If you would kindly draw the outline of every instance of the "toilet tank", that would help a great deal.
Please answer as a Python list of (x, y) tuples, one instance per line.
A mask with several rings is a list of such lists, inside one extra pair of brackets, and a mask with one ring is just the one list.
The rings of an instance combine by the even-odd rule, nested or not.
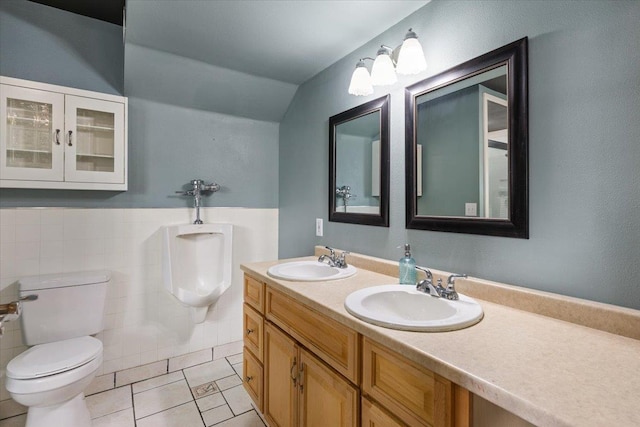
[(107, 285), (110, 280), (110, 272), (106, 271), (81, 272), (27, 277), (18, 280), (18, 287), (20, 298), (33, 294), (39, 295), (37, 300), (23, 302), (20, 319), (24, 343), (29, 346), (95, 334), (103, 330)]

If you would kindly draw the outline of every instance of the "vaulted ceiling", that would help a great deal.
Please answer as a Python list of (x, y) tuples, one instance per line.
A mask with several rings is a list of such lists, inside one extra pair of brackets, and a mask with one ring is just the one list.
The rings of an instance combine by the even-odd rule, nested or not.
[(128, 0), (127, 5), (127, 21), (136, 23), (127, 27), (127, 42), (180, 55), (224, 68), (299, 85), (429, 2), (424, 0), (360, 1), (306, 1), (164, 1)]
[[(125, 60), (125, 95), (255, 119), (279, 122), (284, 115), (297, 87), (425, 5), (429, 0), (126, 0), (125, 29), (128, 56)], [(55, 7), (117, 24), (124, 0), (31, 0)], [(128, 80), (136, 80), (128, 86)]]

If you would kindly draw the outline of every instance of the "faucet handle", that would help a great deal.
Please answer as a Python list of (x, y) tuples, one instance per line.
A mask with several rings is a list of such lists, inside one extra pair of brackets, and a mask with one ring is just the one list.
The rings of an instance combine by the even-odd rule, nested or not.
[(447, 282), (448, 288), (451, 287), (453, 288), (455, 284), (455, 279), (458, 278), (465, 278), (469, 277), (465, 274), (453, 274), (448, 277), (448, 281)]
[(418, 270), (422, 271), (426, 274), (428, 282), (432, 282), (433, 278), (433, 276), (430, 270), (426, 268), (419, 266), (414, 267)]
[(339, 257), (337, 261), (337, 266), (340, 268), (347, 268), (348, 266), (345, 258), (345, 256), (351, 253), (348, 251), (343, 251)]
[(216, 192), (220, 190), (220, 185), (216, 183), (213, 183), (209, 184), (203, 185), (203, 191), (210, 192)]
[(330, 257), (334, 258), (335, 256), (335, 250), (332, 248), (328, 246), (325, 246), (326, 249), (330, 251)]

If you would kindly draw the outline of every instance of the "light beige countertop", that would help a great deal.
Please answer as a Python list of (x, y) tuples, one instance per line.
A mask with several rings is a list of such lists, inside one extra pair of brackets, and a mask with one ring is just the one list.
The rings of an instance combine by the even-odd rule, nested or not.
[[(298, 282), (278, 280), (267, 275), (268, 268), (285, 260), (249, 264), (241, 266), (242, 270), (282, 292), (294, 297), (311, 308), (397, 351), (412, 360), (462, 386), (479, 396), (536, 425), (544, 426), (640, 427), (640, 340), (550, 317), (545, 311), (546, 297), (552, 306), (558, 299), (568, 301), (564, 311), (561, 306), (557, 317), (563, 318), (567, 311), (581, 311), (584, 304), (588, 310), (576, 317), (591, 318), (590, 310), (600, 313), (607, 331), (608, 318), (617, 318), (621, 328), (631, 328), (627, 335), (640, 334), (640, 311), (515, 288), (513, 296), (507, 286), (496, 284), (501, 297), (496, 299), (532, 295), (534, 304), (547, 315), (536, 314), (530, 307), (524, 310), (488, 301), (479, 297), (487, 289), (485, 296), (497, 291), (490, 282), (468, 279), (457, 290), (478, 300), (484, 311), (484, 318), (480, 323), (462, 330), (436, 333), (399, 331), (368, 324), (348, 314), (343, 305), (347, 295), (356, 290), (371, 286), (397, 283), (397, 264), (358, 255), (352, 263), (358, 268), (357, 274), (349, 278), (326, 282)], [(479, 292), (469, 292), (475, 285)], [(435, 277), (444, 272), (434, 272)]]

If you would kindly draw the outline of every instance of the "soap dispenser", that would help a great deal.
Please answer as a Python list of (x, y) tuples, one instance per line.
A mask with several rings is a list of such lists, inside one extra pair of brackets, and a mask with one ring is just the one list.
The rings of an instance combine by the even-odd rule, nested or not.
[(400, 284), (412, 285), (416, 286), (416, 262), (414, 258), (412, 258), (409, 244), (404, 244), (405, 253), (404, 257), (399, 260), (399, 280)]

